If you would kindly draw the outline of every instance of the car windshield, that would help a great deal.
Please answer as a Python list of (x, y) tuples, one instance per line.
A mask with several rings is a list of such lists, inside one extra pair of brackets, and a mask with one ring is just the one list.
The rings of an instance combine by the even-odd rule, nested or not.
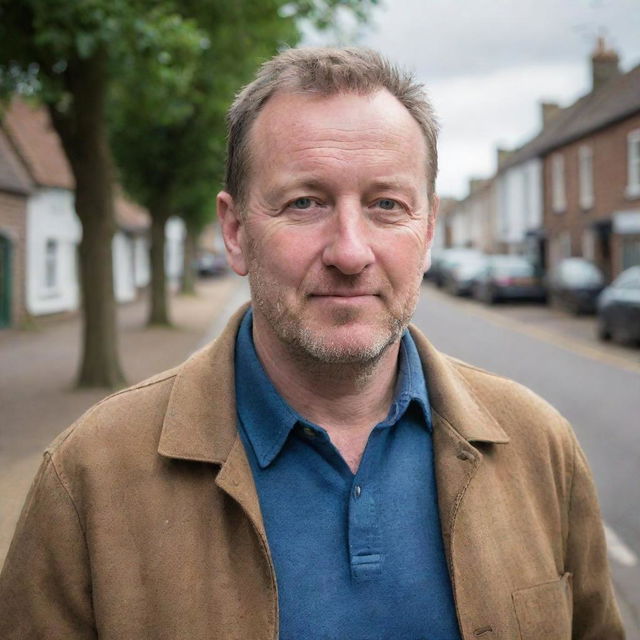
[(561, 275), (563, 280), (571, 285), (580, 286), (597, 286), (603, 284), (603, 276), (595, 265), (583, 260), (567, 260), (561, 266)]
[(640, 266), (636, 266), (628, 269), (621, 273), (615, 280), (612, 285), (616, 288), (633, 289), (640, 289)]
[(441, 254), (441, 261), (447, 265), (455, 265), (474, 260), (478, 260), (482, 259), (482, 254), (475, 250), (471, 249), (462, 249), (451, 249)]
[(504, 255), (506, 256), (493, 256), (491, 260), (492, 271), (495, 275), (503, 277), (530, 277), (534, 276), (535, 272), (533, 264), (526, 259), (520, 256)]

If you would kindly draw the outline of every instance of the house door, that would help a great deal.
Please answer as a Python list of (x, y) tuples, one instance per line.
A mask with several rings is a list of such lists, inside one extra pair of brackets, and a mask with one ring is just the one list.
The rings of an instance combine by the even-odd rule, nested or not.
[(9, 239), (4, 236), (0, 235), (0, 328), (4, 328), (9, 326), (11, 322), (11, 245)]

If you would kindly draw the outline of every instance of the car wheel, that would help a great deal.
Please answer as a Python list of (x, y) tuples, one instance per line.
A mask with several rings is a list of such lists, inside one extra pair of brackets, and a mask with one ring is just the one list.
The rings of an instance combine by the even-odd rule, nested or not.
[(597, 321), (597, 335), (600, 340), (605, 341), (609, 341), (611, 338), (611, 333), (604, 318), (600, 316)]
[(618, 325), (619, 326), (612, 326), (610, 332), (612, 341), (622, 345), (626, 345), (630, 343), (630, 339), (629, 332), (624, 328), (626, 327)]

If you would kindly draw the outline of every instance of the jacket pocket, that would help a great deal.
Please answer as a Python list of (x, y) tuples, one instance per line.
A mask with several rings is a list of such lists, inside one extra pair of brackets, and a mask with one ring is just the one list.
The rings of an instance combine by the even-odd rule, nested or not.
[(561, 578), (516, 591), (512, 595), (516, 615), (519, 627), (521, 640), (571, 640), (572, 624), (572, 600), (571, 573), (565, 573)]

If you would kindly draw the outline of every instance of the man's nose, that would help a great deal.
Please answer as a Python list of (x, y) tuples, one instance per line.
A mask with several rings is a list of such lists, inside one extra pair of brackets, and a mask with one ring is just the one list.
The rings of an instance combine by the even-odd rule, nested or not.
[(365, 218), (360, 205), (341, 206), (334, 213), (327, 241), (322, 256), (325, 266), (333, 266), (346, 275), (355, 275), (361, 272), (375, 260), (369, 237), (370, 232), (368, 228), (369, 223)]

